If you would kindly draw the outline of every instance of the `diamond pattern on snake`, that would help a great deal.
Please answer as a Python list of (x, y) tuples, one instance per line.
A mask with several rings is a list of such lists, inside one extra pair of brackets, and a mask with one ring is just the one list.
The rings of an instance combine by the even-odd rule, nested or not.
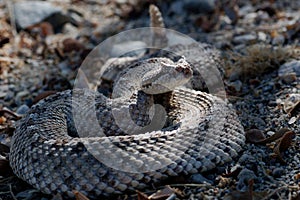
[[(148, 187), (172, 176), (185, 175), (204, 172), (231, 161), (241, 151), (245, 140), (243, 128), (240, 124), (235, 113), (230, 104), (223, 99), (214, 95), (199, 90), (204, 88), (208, 85), (214, 85), (214, 76), (215, 72), (211, 72), (212, 66), (222, 70), (222, 63), (219, 52), (210, 45), (198, 43), (186, 45), (178, 45), (167, 47), (180, 56), (170, 56), (160, 51), (124, 63), (115, 70), (109, 71), (115, 73), (112, 80), (113, 92), (108, 96), (95, 91), (84, 89), (69, 90), (57, 93), (42, 100), (32, 107), (28, 113), (19, 121), (13, 137), (10, 155), (10, 165), (17, 176), (44, 193), (51, 194), (59, 193), (74, 198), (73, 190), (77, 190), (90, 198), (120, 194)], [(202, 73), (211, 73), (209, 83), (201, 78)]]

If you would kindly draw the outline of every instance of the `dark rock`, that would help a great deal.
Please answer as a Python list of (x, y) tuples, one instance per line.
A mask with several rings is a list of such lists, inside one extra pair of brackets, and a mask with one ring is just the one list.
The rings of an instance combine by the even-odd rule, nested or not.
[(237, 189), (243, 191), (247, 191), (248, 189), (248, 184), (250, 180), (256, 180), (257, 178), (257, 177), (254, 172), (250, 170), (245, 168), (245, 169), (242, 170), (239, 174), (237, 178), (238, 178)]
[(235, 92), (240, 92), (242, 88), (242, 84), (243, 85), (241, 81), (239, 80), (235, 80), (237, 81), (231, 82), (228, 83), (228, 87), (232, 88), (232, 90), (233, 88)]
[(278, 75), (279, 77), (283, 77), (289, 74), (293, 74), (293, 73), (297, 75), (295, 76), (300, 76), (300, 61), (298, 60), (295, 60), (288, 62), (280, 66), (279, 70), (278, 71)]
[(47, 2), (29, 1), (25, 1), (23, 2), (19, 2), (14, 4), (14, 11), (16, 23), (17, 27), (24, 29), (30, 26), (41, 22), (48, 17), (56, 13), (58, 13), (62, 11), (61, 9), (57, 7), (52, 5), (52, 4)]
[(175, 13), (177, 15), (182, 15), (183, 12), (184, 14), (183, 1), (177, 1), (173, 3), (172, 3), (170, 8), (170, 12), (173, 13)]
[(254, 156), (248, 154), (244, 154), (240, 157), (239, 162), (240, 163), (244, 165), (248, 163), (256, 163), (256, 160)]
[(275, 168), (272, 172), (272, 176), (276, 178), (278, 178), (282, 176), (284, 174), (285, 170), (282, 168)]
[(185, 0), (184, 3), (183, 7), (188, 11), (194, 13), (212, 13), (215, 9), (216, 4), (215, 0)]
[(76, 21), (73, 18), (66, 14), (64, 14), (62, 9), (58, 7), (54, 6), (50, 3), (49, 2), (31, 1), (26, 1), (22, 2), (19, 2), (14, 4), (14, 10), (16, 25), (18, 29), (25, 29), (31, 26), (45, 21), (50, 23), (53, 27), (55, 32), (59, 32), (62, 28), (64, 24), (68, 23), (68, 22), (76, 25)]
[(29, 107), (25, 104), (21, 105), (17, 110), (16, 113), (22, 115), (24, 115), (29, 109)]
[(66, 14), (60, 13), (56, 13), (45, 19), (45, 21), (49, 22), (53, 27), (55, 32), (61, 32), (63, 28), (63, 27), (66, 23), (70, 23), (75, 26), (77, 26), (78, 25), (76, 21), (73, 18)]

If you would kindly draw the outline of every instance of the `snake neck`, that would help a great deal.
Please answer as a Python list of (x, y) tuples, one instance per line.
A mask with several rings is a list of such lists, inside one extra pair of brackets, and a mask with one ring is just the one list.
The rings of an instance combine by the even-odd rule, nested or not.
[[(170, 111), (173, 109), (171, 103), (173, 95), (172, 92), (165, 93), (161, 94), (148, 94), (142, 91), (139, 91), (133, 95), (128, 102), (124, 104), (123, 102), (119, 104), (115, 103), (120, 99), (113, 100), (112, 107), (112, 115), (109, 121), (112, 121), (118, 128), (117, 135), (133, 135), (142, 134), (147, 132), (158, 131), (163, 129), (172, 123), (174, 120), (169, 118)], [(108, 127), (106, 135), (116, 135), (116, 132), (112, 132)]]

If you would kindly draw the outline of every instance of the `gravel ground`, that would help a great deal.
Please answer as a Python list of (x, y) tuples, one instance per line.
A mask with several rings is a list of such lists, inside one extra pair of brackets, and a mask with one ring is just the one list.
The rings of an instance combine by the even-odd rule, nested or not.
[[(185, 34), (200, 42), (210, 43), (222, 51), (224, 56), (226, 76), (224, 81), (229, 101), (233, 104), (246, 131), (248, 139), (243, 152), (234, 162), (224, 166), (219, 166), (215, 170), (189, 177), (180, 177), (165, 183), (178, 190), (171, 190), (162, 199), (286, 199), (296, 200), (300, 198), (300, 124), (299, 120), (300, 84), (300, 51), (299, 47), (300, 25), (300, 1), (262, 1), (250, 0), (238, 2), (237, 1), (181, 0), (168, 1), (108, 0), (94, 1), (90, 0), (80, 1), (73, 0), (57, 1), (48, 1), (56, 8), (46, 7), (49, 12), (59, 7), (60, 18), (51, 19), (32, 26), (26, 26), (25, 22), (8, 23), (14, 19), (18, 22), (18, 15), (12, 15), (12, 5), (0, 0), (0, 103), (1, 107), (0, 124), (1, 131), (0, 136), (0, 163), (0, 199), (57, 199), (61, 197), (42, 194), (12, 175), (7, 163), (7, 148), (16, 120), (23, 114), (38, 100), (52, 93), (72, 88), (77, 71), (82, 61), (92, 48), (108, 37), (124, 30), (140, 27), (149, 26), (148, 5), (154, 2), (161, 10), (167, 27)], [(117, 197), (123, 199), (143, 199), (141, 193), (135, 193)], [(277, 139), (264, 142), (256, 142), (279, 134), (282, 128), (289, 129)], [(143, 191), (147, 196), (164, 187), (160, 186)], [(16, 32), (16, 28), (27, 29)]]

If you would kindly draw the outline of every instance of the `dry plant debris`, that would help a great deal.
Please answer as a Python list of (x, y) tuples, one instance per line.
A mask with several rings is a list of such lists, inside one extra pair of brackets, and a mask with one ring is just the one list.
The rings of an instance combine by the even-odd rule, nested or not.
[(225, 59), (227, 60), (226, 65), (228, 69), (228, 74), (230, 77), (231, 73), (237, 73), (240, 78), (244, 80), (248, 80), (266, 73), (276, 69), (282, 64), (287, 61), (294, 58), (296, 59), (300, 57), (300, 49), (295, 46), (279, 46), (275, 47), (270, 45), (264, 44), (255, 44), (246, 47), (245, 51), (241, 53), (239, 52), (230, 52), (228, 57)]

